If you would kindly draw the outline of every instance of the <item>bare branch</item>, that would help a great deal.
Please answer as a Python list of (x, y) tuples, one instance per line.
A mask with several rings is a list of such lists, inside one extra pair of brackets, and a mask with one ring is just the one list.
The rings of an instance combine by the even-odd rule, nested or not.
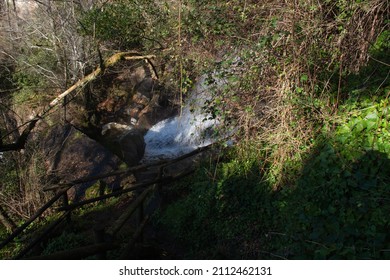
[(9, 144), (0, 145), (0, 152), (20, 150), (25, 148), (26, 143), (29, 135), (36, 125), (39, 120), (43, 118), (50, 111), (55, 107), (68, 95), (77, 89), (83, 87), (101, 75), (104, 74), (104, 70), (115, 65), (117, 63), (122, 60), (144, 60), (148, 62), (156, 78), (158, 77), (154, 66), (150, 60), (156, 56), (152, 56), (154, 55), (143, 56), (138, 53), (130, 52), (121, 52), (114, 55), (107, 59), (103, 64), (103, 70), (101, 66), (100, 66), (93, 72), (77, 82), (55, 98), (50, 102), (48, 107), (40, 114), (37, 114), (33, 119), (26, 123), (28, 126), (24, 130), (19, 138), (15, 143)]
[(36, 124), (40, 119), (39, 115), (29, 122), (29, 123), (28, 127), (24, 129), (24, 130), (21, 135), (16, 142), (15, 142), (11, 144), (7, 144), (0, 146), (0, 152), (13, 151), (24, 149), (27, 141), (27, 139), (32, 130), (35, 128)]

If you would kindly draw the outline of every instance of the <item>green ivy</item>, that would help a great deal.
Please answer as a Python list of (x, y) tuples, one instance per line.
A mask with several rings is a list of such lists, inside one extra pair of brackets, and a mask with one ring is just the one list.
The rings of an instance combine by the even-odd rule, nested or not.
[(365, 258), (374, 259), (389, 258), (385, 250), (390, 244), (388, 232), (390, 221), (386, 213), (390, 212), (389, 202), (390, 196), (390, 132), (388, 124), (389, 101), (385, 98), (375, 102), (370, 101), (354, 102), (347, 104), (342, 109), (336, 130), (331, 138), (321, 137), (317, 139), (317, 146), (314, 150), (294, 188), (285, 188), (281, 193), (280, 199), (284, 202), (279, 208), (283, 223), (283, 230), (286, 234), (282, 239), (277, 241), (284, 245), (277, 248), (278, 252), (290, 258), (334, 258), (338, 259)]

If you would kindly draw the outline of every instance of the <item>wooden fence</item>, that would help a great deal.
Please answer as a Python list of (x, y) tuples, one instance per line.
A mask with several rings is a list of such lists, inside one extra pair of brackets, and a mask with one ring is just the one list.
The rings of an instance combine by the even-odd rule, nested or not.
[[(56, 192), (54, 196), (32, 216), (20, 226), (15, 229), (6, 239), (0, 242), (0, 250), (16, 240), (15, 238), (20, 237), (30, 225), (45, 213), (49, 208), (53, 208), (56, 203), (60, 202), (61, 206), (56, 208), (61, 214), (57, 219), (50, 223), (42, 233), (37, 236), (25, 247), (19, 252), (15, 259), (21, 259), (33, 249), (38, 244), (44, 240), (61, 224), (66, 221), (71, 223), (71, 217), (72, 211), (85, 205), (138, 190), (142, 190), (142, 192), (128, 207), (124, 212), (107, 231), (99, 230), (95, 231), (96, 240), (95, 244), (83, 247), (52, 254), (53, 255), (31, 257), (31, 259), (80, 259), (97, 254), (101, 258), (105, 258), (107, 251), (119, 248), (123, 248), (120, 258), (125, 259), (138, 239), (142, 236), (143, 230), (150, 217), (144, 213), (144, 205), (147, 198), (160, 189), (163, 184), (177, 180), (191, 173), (192, 169), (174, 176), (167, 176), (163, 174), (166, 167), (205, 151), (211, 147), (210, 145), (198, 149), (175, 159), (157, 162), (152, 164), (135, 166), (122, 171), (117, 171), (87, 178), (83, 178), (49, 187), (43, 190)], [(123, 175), (130, 175), (137, 171), (145, 171), (151, 168), (157, 169), (156, 177), (152, 180), (147, 182), (135, 184), (123, 189), (116, 190), (109, 194), (102, 194), (97, 197), (72, 203), (69, 203), (68, 192), (71, 189), (82, 183), (90, 182), (114, 176)], [(126, 244), (119, 244), (115, 238), (117, 234), (135, 213), (139, 214), (137, 229)], [(106, 242), (103, 238), (110, 235), (110, 242)]]

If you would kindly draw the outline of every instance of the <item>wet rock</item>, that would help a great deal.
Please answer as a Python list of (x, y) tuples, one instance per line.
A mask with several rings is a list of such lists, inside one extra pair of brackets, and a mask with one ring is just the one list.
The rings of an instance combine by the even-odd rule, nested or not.
[(99, 92), (99, 96), (103, 97), (96, 106), (96, 110), (99, 115), (99, 122), (96, 126), (101, 126), (106, 123), (115, 122), (129, 125), (133, 125), (143, 131), (145, 131), (155, 124), (168, 116), (172, 116), (174, 110), (172, 105), (167, 96), (171, 96), (172, 92), (164, 89), (158, 82), (157, 78), (146, 62), (142, 63), (127, 62), (118, 66), (110, 71), (106, 78), (102, 80), (100, 84), (95, 84), (95, 91)]
[(102, 133), (104, 140), (107, 144), (110, 149), (124, 161), (131, 166), (138, 164), (142, 158), (144, 154), (145, 148), (145, 143), (143, 135), (141, 131), (137, 129), (130, 125), (125, 124), (121, 124), (112, 122), (104, 125), (102, 129)]
[(143, 107), (147, 106), (150, 102), (150, 98), (149, 98), (144, 95), (141, 95), (143, 94), (137, 92), (133, 97), (133, 99), (132, 99), (135, 104), (138, 104), (143, 106)]
[(139, 162), (143, 157), (145, 150), (145, 143), (144, 138), (141, 132), (135, 129), (128, 132), (122, 136), (119, 140), (120, 147), (122, 151), (124, 161), (130, 165), (135, 165), (139, 163)]
[(150, 99), (152, 98), (154, 86), (155, 86), (155, 80), (149, 77), (145, 77), (142, 81), (138, 83), (136, 87), (136, 91), (140, 94)]

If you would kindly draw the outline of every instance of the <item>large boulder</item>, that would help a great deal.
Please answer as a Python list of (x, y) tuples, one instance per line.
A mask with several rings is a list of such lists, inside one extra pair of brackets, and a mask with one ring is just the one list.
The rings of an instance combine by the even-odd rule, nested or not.
[[(111, 152), (99, 143), (69, 125), (64, 126), (60, 125), (54, 127), (49, 130), (44, 140), (44, 148), (46, 153), (45, 164), (47, 168), (48, 176), (52, 178), (53, 184), (60, 181), (68, 182), (73, 180), (109, 173), (119, 169), (123, 163), (120, 158)], [(72, 189), (72, 198), (77, 200), (84, 196), (85, 191), (91, 186), (97, 182), (95, 180), (81, 184), (79, 184), (76, 189)], [(116, 176), (104, 179), (107, 186), (112, 190), (120, 186), (120, 178)]]
[(109, 75), (100, 81), (94, 83), (94, 92), (97, 92), (96, 96), (102, 98), (96, 106), (96, 111), (99, 116), (99, 122), (93, 125), (100, 126), (113, 122), (134, 126), (144, 132), (156, 123), (176, 113), (176, 107), (172, 105), (173, 93), (159, 85), (157, 78), (147, 62), (141, 63), (127, 62), (117, 66), (111, 71)]
[(141, 131), (137, 129), (130, 125), (126, 125), (112, 122), (107, 124), (103, 126), (102, 130), (102, 134), (107, 145), (113, 152), (129, 165), (133, 166), (139, 163), (143, 156), (145, 151), (145, 143), (143, 135)]

